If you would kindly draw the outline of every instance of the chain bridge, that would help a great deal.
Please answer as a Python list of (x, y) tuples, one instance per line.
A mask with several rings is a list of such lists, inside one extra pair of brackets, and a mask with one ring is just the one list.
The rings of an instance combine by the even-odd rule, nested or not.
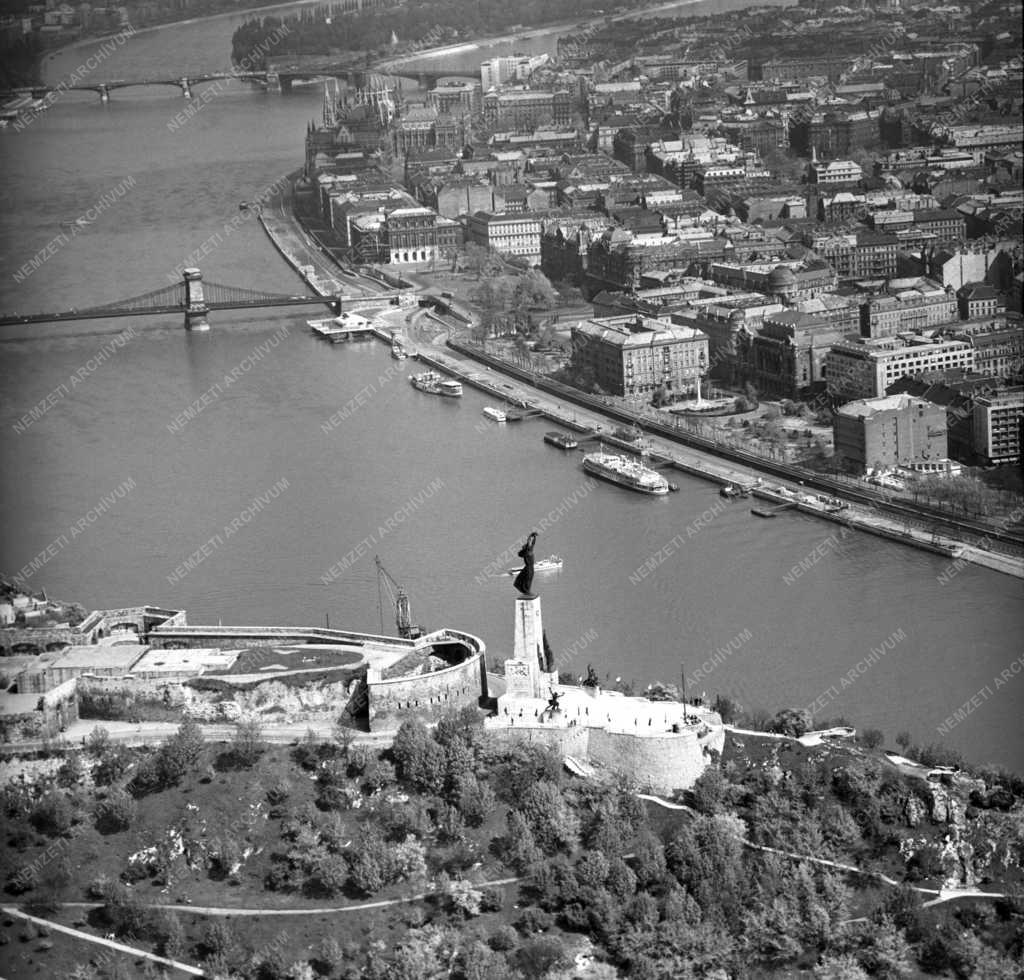
[(209, 282), (204, 283), (199, 268), (183, 269), (183, 277), (180, 282), (133, 297), (98, 306), (52, 313), (12, 314), (0, 317), (0, 325), (8, 325), (102, 319), (133, 316), (183, 315), (185, 329), (209, 330), (207, 315), (210, 311), (321, 305), (329, 307), (333, 313), (340, 313), (343, 297), (339, 295), (318, 296), (274, 294), (242, 287)]

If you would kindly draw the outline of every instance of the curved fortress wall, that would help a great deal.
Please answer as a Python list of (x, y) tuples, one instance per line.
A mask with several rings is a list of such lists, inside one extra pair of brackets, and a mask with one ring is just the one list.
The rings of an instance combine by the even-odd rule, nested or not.
[(434, 722), (449, 712), (467, 706), (477, 706), (481, 698), (488, 696), (483, 642), (474, 638), (475, 647), (468, 647), (466, 658), (453, 666), (427, 673), (384, 679), (376, 668), (368, 668), (366, 682), (369, 710), (369, 723), (371, 731), (398, 729), (404, 720), (416, 719), (425, 723)]
[(555, 747), (563, 757), (571, 756), (604, 768), (617, 771), (657, 793), (668, 794), (680, 789), (689, 789), (711, 761), (709, 753), (714, 750), (720, 753), (724, 745), (724, 730), (716, 725), (703, 738), (699, 738), (696, 731), (655, 735), (610, 731), (597, 727), (562, 727), (516, 724), (501, 729), (508, 737)]

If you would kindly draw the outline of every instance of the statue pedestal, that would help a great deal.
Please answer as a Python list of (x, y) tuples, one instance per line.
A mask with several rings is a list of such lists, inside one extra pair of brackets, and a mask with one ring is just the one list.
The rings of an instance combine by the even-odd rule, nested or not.
[(512, 697), (549, 698), (549, 687), (557, 683), (557, 672), (549, 673), (544, 670), (543, 629), (540, 596), (516, 596), (515, 603), (514, 638), (513, 657), (505, 662), (506, 693)]

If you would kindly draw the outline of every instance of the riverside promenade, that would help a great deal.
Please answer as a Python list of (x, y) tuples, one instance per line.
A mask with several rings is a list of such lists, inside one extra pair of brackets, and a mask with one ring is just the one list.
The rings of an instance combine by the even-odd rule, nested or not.
[[(758, 494), (776, 502), (794, 502), (794, 510), (950, 558), (950, 563), (943, 573), (948, 579), (966, 564), (975, 564), (1024, 579), (1024, 558), (989, 550), (984, 539), (977, 545), (954, 535), (953, 530), (919, 527), (870, 505), (852, 503), (840, 512), (830, 513), (821, 506), (796, 499), (810, 494), (800, 482), (772, 476), (738, 461), (714, 456), (661, 435), (647, 433), (644, 447), (674, 469), (718, 484), (761, 485)], [(492, 358), (485, 363), (449, 345), (452, 331), (464, 329), (464, 325), (451, 323), (426, 310), (404, 315), (405, 333), (416, 347), (418, 360), (496, 397), (525, 404), (545, 418), (578, 432), (592, 434), (611, 444), (631, 450), (636, 449), (611, 435), (618, 422), (597, 409), (562, 401), (513, 374), (503, 372), (501, 362)], [(369, 295), (388, 287), (351, 270), (341, 269), (306, 232), (292, 209), (291, 180), (260, 214), (260, 222), (277, 249), (315, 291)], [(424, 279), (420, 273), (412, 281)]]

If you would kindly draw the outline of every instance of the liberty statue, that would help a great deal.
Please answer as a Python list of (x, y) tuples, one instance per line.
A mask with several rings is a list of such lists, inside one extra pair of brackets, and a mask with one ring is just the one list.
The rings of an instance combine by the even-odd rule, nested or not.
[(534, 559), (533, 548), (538, 535), (535, 531), (530, 533), (523, 547), (519, 550), (518, 555), (524, 562), (523, 567), (516, 576), (513, 583), (515, 588), (525, 596), (532, 596), (531, 590), (534, 573)]

